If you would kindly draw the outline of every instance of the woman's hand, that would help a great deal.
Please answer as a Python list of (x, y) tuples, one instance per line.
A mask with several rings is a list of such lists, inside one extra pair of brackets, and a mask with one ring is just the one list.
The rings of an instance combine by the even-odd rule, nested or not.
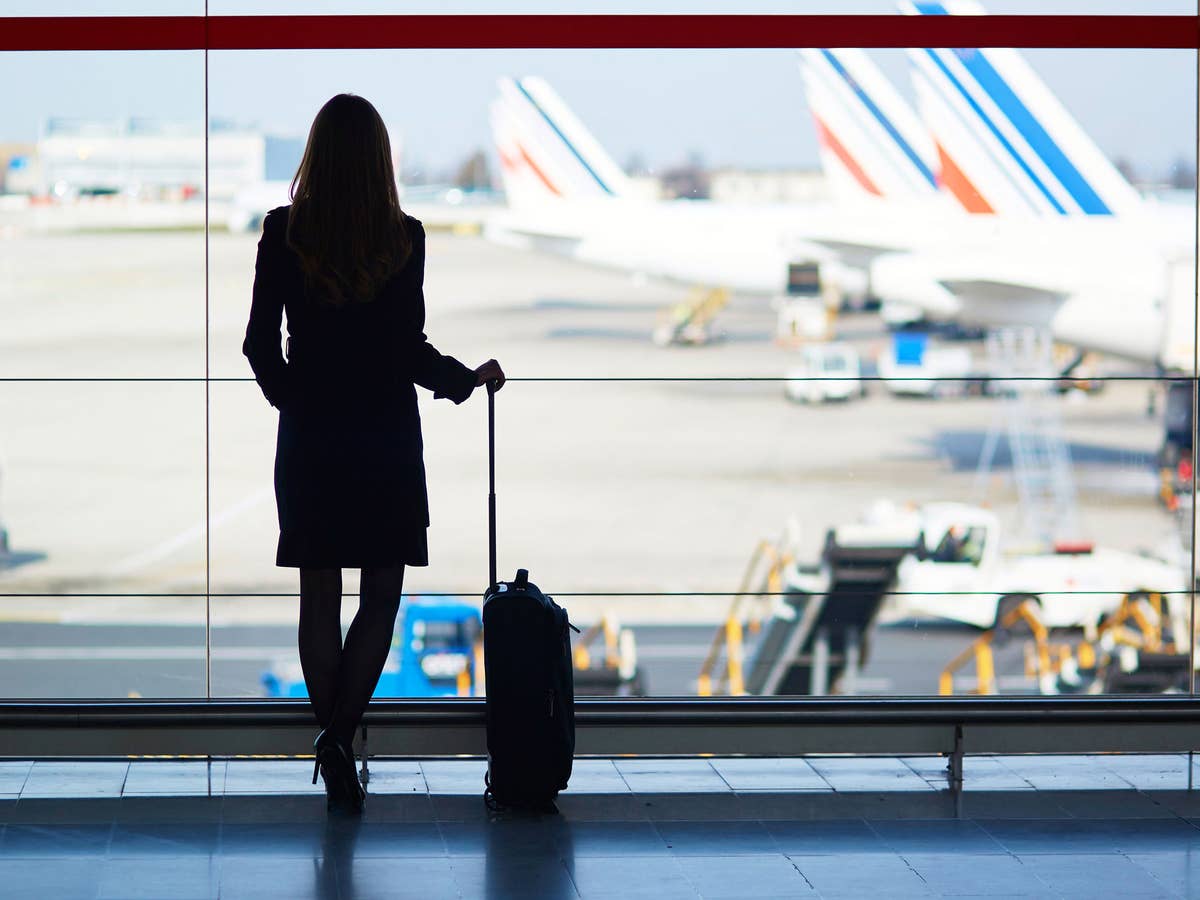
[(499, 364), (494, 358), (486, 362), (474, 370), (477, 378), (476, 385), (481, 386), (491, 382), (495, 382), (493, 390), (499, 390), (505, 382), (505, 375)]

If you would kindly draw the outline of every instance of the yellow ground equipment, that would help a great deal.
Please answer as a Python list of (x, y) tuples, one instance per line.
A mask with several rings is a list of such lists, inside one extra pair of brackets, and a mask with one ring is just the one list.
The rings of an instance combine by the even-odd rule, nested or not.
[(1078, 646), (1074, 655), (1059, 677), (1060, 689), (1093, 693), (1157, 693), (1188, 690), (1190, 686), (1190, 654), (1185, 635), (1174, 635), (1166, 598), (1158, 592), (1136, 592), (1125, 596), (1117, 609), (1101, 623)]
[(1116, 610), (1073, 642), (1052, 642), (1038, 615), (1038, 603), (1029, 599), (1005, 615), (997, 627), (987, 630), (946, 666), (939, 679), (939, 694), (954, 694), (954, 675), (974, 658), (977, 686), (969, 693), (982, 694), (998, 693), (992, 646), (998, 633), (1006, 633), (1022, 621), (1029, 626), (1033, 638), (1025, 645), (1025, 672), (1043, 694), (1074, 693), (1144, 693), (1186, 689), (1190, 662), (1186, 647), (1177, 645), (1171, 634), (1169, 613), (1164, 596), (1153, 592), (1136, 592), (1125, 595)]
[[(645, 696), (644, 680), (637, 664), (636, 640), (632, 630), (620, 627), (614, 617), (605, 614), (583, 632), (575, 642), (573, 654), (575, 692), (579, 694), (629, 696)], [(591, 644), (603, 637), (603, 654), (597, 657), (592, 654)]]
[[(771, 598), (762, 594), (779, 594), (782, 590), (784, 568), (794, 560), (791, 555), (782, 549), (782, 540), (775, 544), (761, 539), (753, 552), (728, 613), (716, 632), (701, 668), (697, 683), (697, 691), (700, 696), (710, 696), (714, 694), (745, 695), (745, 689), (743, 636), (747, 632), (756, 633), (760, 630), (765, 610), (769, 607)], [(757, 577), (761, 586), (757, 592), (751, 588)]]
[(722, 288), (696, 288), (691, 291), (687, 299), (665, 310), (653, 334), (653, 341), (660, 346), (675, 344), (705, 344), (711, 339), (711, 323), (717, 313), (727, 305), (729, 298), (729, 290)]
[(988, 695), (997, 693), (997, 684), (992, 646), (998, 634), (1006, 633), (1022, 621), (1028, 625), (1033, 635), (1034, 652), (1032, 657), (1035, 667), (1034, 672), (1039, 679), (1050, 670), (1050, 649), (1047, 630), (1038, 617), (1038, 604), (1033, 600), (1026, 600), (1006, 614), (996, 626), (985, 631), (963, 651), (951, 660), (943, 670), (939, 679), (939, 694), (946, 696), (954, 694), (954, 675), (974, 659), (976, 672), (976, 687), (968, 693)]

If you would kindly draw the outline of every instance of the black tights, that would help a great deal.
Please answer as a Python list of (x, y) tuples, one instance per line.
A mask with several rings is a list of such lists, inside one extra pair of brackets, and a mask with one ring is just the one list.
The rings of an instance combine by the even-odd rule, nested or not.
[(387, 659), (402, 593), (404, 566), (362, 568), (359, 608), (349, 628), (343, 646), (340, 619), (342, 579), (341, 569), (300, 568), (301, 597), (298, 638), (300, 659), (306, 686), (318, 723), (349, 747)]

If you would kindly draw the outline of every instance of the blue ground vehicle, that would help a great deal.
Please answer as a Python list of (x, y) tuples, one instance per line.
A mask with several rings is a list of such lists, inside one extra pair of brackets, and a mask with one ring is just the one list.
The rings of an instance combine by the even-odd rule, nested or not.
[[(425, 697), (471, 695), (482, 675), (477, 679), (477, 665), (481, 667), (482, 651), (478, 649), (482, 627), (479, 609), (467, 604), (413, 601), (403, 604), (387, 662), (374, 693), (374, 697)], [(266, 697), (307, 697), (307, 689), (299, 671), (272, 669), (261, 676)]]

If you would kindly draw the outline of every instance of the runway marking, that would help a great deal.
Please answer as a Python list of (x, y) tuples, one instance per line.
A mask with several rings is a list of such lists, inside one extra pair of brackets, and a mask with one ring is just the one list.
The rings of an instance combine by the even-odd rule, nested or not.
[[(0, 661), (93, 660), (204, 660), (205, 648), (201, 643), (196, 646), (168, 646), (164, 647), (128, 646), (44, 646), (0, 647)], [(232, 661), (253, 661), (296, 656), (296, 646), (248, 646), (229, 648), (212, 648), (212, 659)]]
[[(145, 550), (122, 559), (107, 569), (106, 574), (110, 576), (127, 574), (155, 563), (197, 540), (202, 540), (205, 534), (206, 524), (203, 520), (197, 524)], [(247, 512), (273, 493), (273, 487), (269, 486), (258, 490), (212, 517), (208, 525), (210, 532)]]
[(7, 623), (59, 624), (63, 624), (67, 621), (62, 614), (44, 614), (30, 613), (28, 614), (0, 614), (0, 622)]
[(699, 644), (645, 644), (637, 643), (636, 648), (638, 657), (692, 659), (698, 660), (703, 659), (708, 652), (710, 647), (709, 643)]
[[(203, 658), (205, 648), (200, 643), (196, 645), (140, 646), (115, 646), (61, 645), (0, 647), (0, 660), (35, 659), (174, 659)], [(283, 655), (295, 655), (295, 645), (284, 646), (242, 646), (226, 648), (212, 648), (213, 657), (223, 659), (258, 659)], [(638, 654), (650, 658), (669, 658), (700, 659), (708, 646), (668, 646), (652, 648), (650, 652), (643, 651)]]

